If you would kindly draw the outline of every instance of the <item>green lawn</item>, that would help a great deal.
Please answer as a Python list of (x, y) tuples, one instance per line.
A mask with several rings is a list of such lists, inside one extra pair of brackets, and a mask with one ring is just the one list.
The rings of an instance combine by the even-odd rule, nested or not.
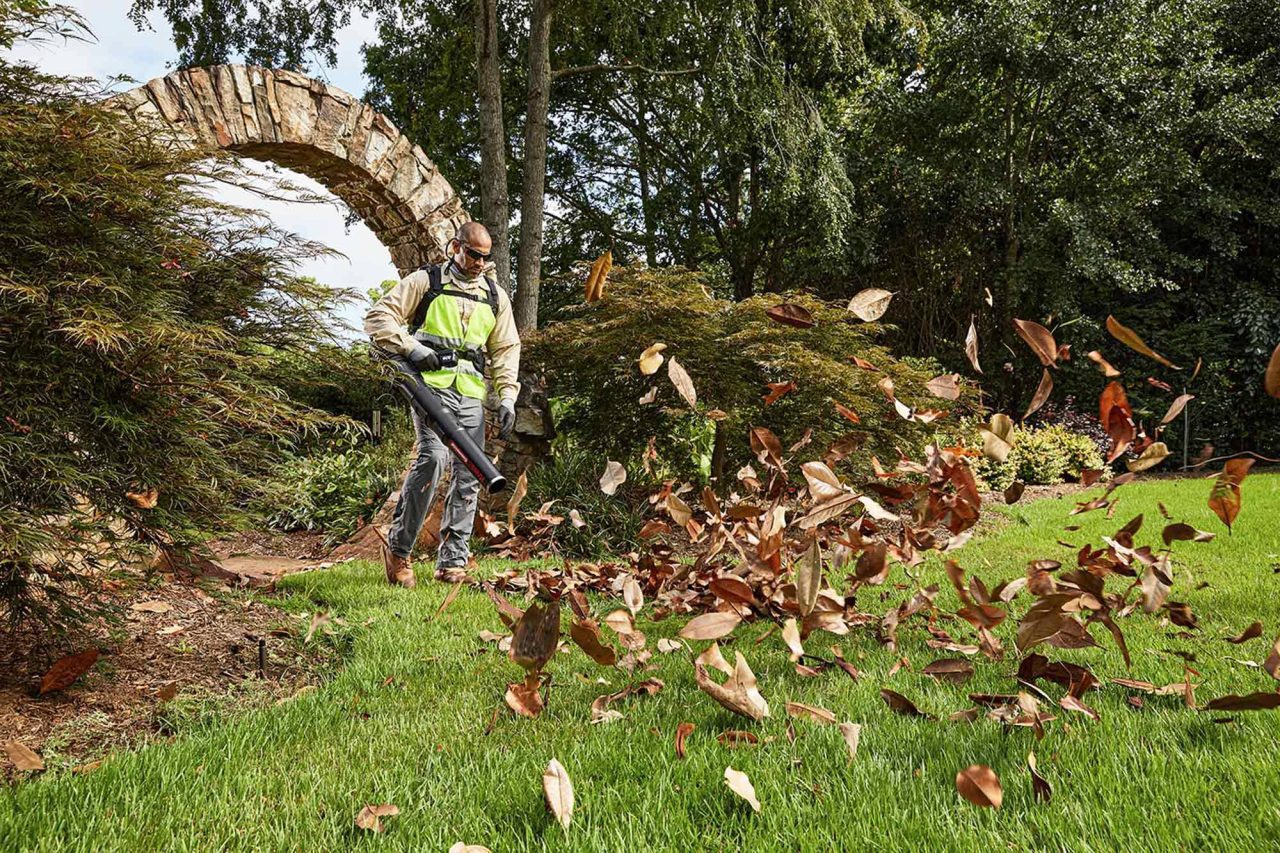
[[(774, 715), (758, 725), (729, 714), (696, 689), (688, 653), (654, 656), (665, 691), (621, 707), (624, 719), (597, 727), (588, 723), (591, 699), (626, 684), (624, 675), (599, 668), (574, 648), (549, 665), (555, 680), (549, 708), (537, 721), (502, 714), (490, 735), (483, 733), (516, 667), (476, 633), (501, 626), (488, 599), (465, 590), (439, 620), (430, 619), (448, 589), (430, 582), (414, 591), (388, 589), (377, 565), (361, 564), (291, 577), (285, 586), (300, 599), (319, 602), (347, 623), (335, 641), (350, 644), (347, 666), (323, 687), (282, 705), (235, 718), (192, 723), (174, 742), (116, 755), (88, 776), (52, 775), (0, 794), (0, 849), (336, 849), (353, 846), (442, 851), (458, 840), (497, 850), (549, 847), (585, 850), (712, 849), (1151, 849), (1257, 849), (1280, 843), (1280, 711), (1240, 712), (1232, 723), (1214, 723), (1222, 714), (1188, 711), (1179, 696), (1149, 697), (1142, 711), (1126, 705), (1126, 691), (1113, 686), (1087, 696), (1102, 722), (1061, 711), (1039, 743), (1028, 729), (946, 722), (945, 715), (969, 706), (964, 693), (1014, 691), (1012, 621), (998, 631), (1011, 654), (1002, 664), (977, 659), (978, 675), (964, 688), (937, 684), (917, 672), (935, 657), (915, 624), (899, 632), (913, 668), (887, 677), (896, 658), (863, 634), (836, 639), (864, 673), (856, 684), (837, 670), (815, 679), (795, 675), (778, 634), (755, 646), (765, 624), (742, 625), (734, 643), (752, 663)], [(1280, 627), (1280, 534), (1280, 475), (1254, 474), (1244, 483), (1244, 508), (1230, 536), (1206, 507), (1207, 480), (1158, 481), (1121, 488), (1121, 509), (1111, 521), (1098, 512), (1068, 519), (1071, 501), (1047, 501), (1007, 510), (1010, 522), (959, 552), (960, 563), (990, 583), (1020, 575), (1028, 559), (1072, 554), (1054, 540), (1097, 543), (1140, 511), (1147, 515), (1139, 543), (1156, 543), (1162, 524), (1155, 501), (1163, 501), (1176, 518), (1220, 534), (1213, 543), (1176, 543), (1175, 599), (1189, 601), (1202, 623), (1198, 640), (1175, 640), (1156, 617), (1137, 614), (1121, 622), (1134, 653), (1132, 676), (1162, 684), (1183, 678), (1178, 650), (1194, 653), (1203, 682), (1198, 699), (1275, 688), (1265, 672), (1229, 659), (1261, 662)], [(540, 773), (553, 756), (562, 762), (576, 783), (577, 809), (567, 834), (543, 810)], [(850, 765), (837, 727), (796, 720), (794, 745), (785, 737), (787, 700), (817, 704), (863, 726), (860, 753)], [(989, 764), (1004, 781), (1003, 809), (981, 810), (960, 799), (952, 781), (970, 763)], [(1127, 674), (1108, 634), (1098, 628), (1102, 649), (1068, 652), (1042, 648), (1051, 658), (1087, 663), (1103, 678)], [(360, 806), (381, 801), (400, 806), (384, 836), (361, 835), (352, 825)], [(755, 815), (721, 781), (727, 764), (749, 774), (763, 810)], [(894, 716), (877, 695), (886, 685), (904, 694), (939, 721)], [(1034, 802), (1024, 760), (1032, 748), (1055, 793), (1050, 805)], [(757, 730), (761, 746), (728, 750), (713, 736), (730, 727)], [(863, 609), (883, 613), (910, 591), (863, 592)], [(673, 736), (679, 721), (695, 723), (684, 762), (674, 756)], [(1222, 641), (1259, 618), (1264, 635), (1237, 647)], [(640, 624), (652, 643), (680, 628), (674, 621)], [(827, 635), (814, 635), (807, 645), (826, 655)], [(925, 575), (948, 588), (936, 564)], [(949, 588), (939, 602), (955, 608)]]

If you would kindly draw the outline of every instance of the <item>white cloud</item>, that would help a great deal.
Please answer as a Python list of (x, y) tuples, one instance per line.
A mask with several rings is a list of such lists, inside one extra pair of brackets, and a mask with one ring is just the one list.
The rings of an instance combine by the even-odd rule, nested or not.
[[(153, 13), (149, 19), (151, 30), (137, 31), (127, 16), (131, 0), (97, 0), (77, 2), (66, 3), (80, 10), (95, 38), (89, 41), (52, 41), (39, 44), (22, 44), (10, 52), (10, 56), (32, 62), (46, 72), (60, 75), (93, 77), (103, 81), (123, 75), (141, 83), (169, 72), (176, 55), (169, 27), (161, 15)], [(320, 259), (303, 265), (298, 272), (337, 287), (363, 291), (386, 279), (398, 277), (388, 251), (362, 222), (347, 226), (339, 206), (295, 203), (267, 200), (233, 188), (218, 188), (213, 194), (224, 201), (264, 211), (277, 225), (342, 252), (346, 257)], [(359, 96), (365, 87), (360, 45), (376, 38), (375, 22), (354, 14), (352, 23), (338, 32), (337, 67), (316, 71), (316, 76)], [(318, 183), (285, 169), (286, 177), (311, 191), (328, 194)], [(362, 307), (354, 306), (345, 313), (344, 319), (358, 328)]]

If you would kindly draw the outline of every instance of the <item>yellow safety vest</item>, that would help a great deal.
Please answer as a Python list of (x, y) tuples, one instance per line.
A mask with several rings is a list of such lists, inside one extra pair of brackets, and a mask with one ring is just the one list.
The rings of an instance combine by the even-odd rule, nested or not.
[[(416, 337), (435, 351), (452, 350), (458, 352), (457, 365), (433, 371), (424, 371), (421, 375), (426, 385), (441, 389), (453, 386), (464, 396), (483, 400), (486, 395), (484, 374), (466, 355), (484, 353), (487, 340), (496, 323), (494, 312), (486, 300), (449, 288), (450, 282), (441, 285), (440, 289), (428, 289), (423, 298), (431, 300)], [(474, 302), (474, 307), (464, 330), (461, 316), (461, 303), (463, 299)]]

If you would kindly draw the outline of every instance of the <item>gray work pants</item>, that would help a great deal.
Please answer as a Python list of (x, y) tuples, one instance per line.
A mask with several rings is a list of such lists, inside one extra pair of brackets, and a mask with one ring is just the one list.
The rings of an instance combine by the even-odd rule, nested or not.
[[(415, 408), (411, 408), (417, 435), (417, 454), (406, 477), (388, 534), (390, 550), (398, 556), (407, 557), (411, 552), (425, 518), (435, 499), (439, 483), (446, 464), (452, 463), (452, 475), (442, 514), (437, 565), (440, 569), (466, 566), (469, 556), (469, 545), (480, 487), (478, 479), (419, 414)], [(446, 410), (452, 414), (456, 422), (483, 451), (484, 445), (484, 410), (482, 401), (462, 395), (453, 386), (443, 389), (434, 389)]]

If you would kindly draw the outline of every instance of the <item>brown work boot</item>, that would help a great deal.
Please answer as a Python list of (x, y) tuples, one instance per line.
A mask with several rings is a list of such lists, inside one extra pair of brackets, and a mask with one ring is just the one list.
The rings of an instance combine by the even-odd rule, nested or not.
[(434, 579), (438, 581), (451, 584), (455, 584), (461, 582), (471, 582), (472, 578), (468, 575), (463, 566), (452, 566), (448, 567), (438, 567), (434, 573)]
[(416, 584), (415, 576), (410, 566), (409, 558), (399, 556), (393, 553), (384, 542), (381, 549), (385, 572), (388, 583), (406, 588), (414, 588)]

